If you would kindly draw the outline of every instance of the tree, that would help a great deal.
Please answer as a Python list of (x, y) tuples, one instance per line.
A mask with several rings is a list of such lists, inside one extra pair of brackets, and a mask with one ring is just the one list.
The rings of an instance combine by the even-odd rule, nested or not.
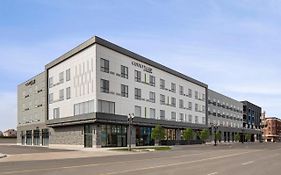
[(215, 139), (218, 141), (222, 140), (221, 139), (221, 134), (218, 130), (215, 134)]
[(208, 140), (209, 136), (209, 130), (205, 129), (203, 129), (200, 133), (200, 135), (199, 136), (202, 141), (205, 142), (207, 138)]
[(248, 132), (245, 136), (245, 138), (247, 142), (251, 141), (251, 134), (249, 133)]
[(236, 133), (234, 137), (234, 140), (237, 142), (241, 141), (240, 140), (240, 134), (238, 133)]
[(157, 145), (158, 143), (159, 145), (160, 140), (164, 139), (165, 135), (165, 131), (164, 128), (163, 128), (159, 125), (157, 125), (154, 129), (153, 127), (152, 134), (152, 139), (154, 139)]
[(190, 128), (186, 128), (183, 133), (184, 140), (189, 141), (193, 139), (194, 135), (193, 130)]

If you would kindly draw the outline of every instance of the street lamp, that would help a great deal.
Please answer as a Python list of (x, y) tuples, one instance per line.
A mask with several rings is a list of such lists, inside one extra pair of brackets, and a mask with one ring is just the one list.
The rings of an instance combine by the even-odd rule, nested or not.
[(211, 127), (214, 128), (214, 142), (215, 142), (214, 146), (217, 146), (217, 137), (216, 133), (217, 135), (218, 125), (211, 123)]
[(128, 122), (129, 128), (128, 126), (129, 132), (128, 130), (129, 136), (129, 146), (128, 150), (131, 151), (131, 144), (132, 138), (131, 140), (132, 134), (132, 128), (131, 127), (133, 123), (134, 114), (129, 114), (128, 117)]
[(244, 142), (244, 129), (242, 129), (242, 139), (241, 140), (243, 144)]

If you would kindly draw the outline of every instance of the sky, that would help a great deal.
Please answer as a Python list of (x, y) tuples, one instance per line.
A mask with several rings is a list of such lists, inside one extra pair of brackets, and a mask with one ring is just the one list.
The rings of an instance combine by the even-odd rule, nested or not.
[(22, 0), (2, 1), (0, 3), (0, 130), (16, 128), (17, 112), (17, 85), (43, 71), (46, 64), (93, 36), (96, 35), (178, 71), (208, 84), (210, 89), (217, 91), (238, 100), (248, 100), (260, 106), (266, 111), (268, 116), (281, 117), (281, 34), (281, 1), (277, 0), (151, 0), (134, 1), (126, 0)]

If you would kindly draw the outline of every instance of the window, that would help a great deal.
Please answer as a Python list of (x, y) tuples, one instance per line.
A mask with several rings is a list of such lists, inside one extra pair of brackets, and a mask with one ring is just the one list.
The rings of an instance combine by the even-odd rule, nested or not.
[(155, 119), (155, 109), (154, 108), (150, 108), (150, 118)]
[(141, 117), (141, 107), (139, 106), (135, 106), (135, 116), (137, 117)]
[(195, 104), (195, 111), (198, 111), (198, 104)]
[(140, 100), (141, 100), (141, 89), (137, 88), (135, 88), (135, 99)]
[(179, 89), (180, 92), (180, 95), (184, 95), (184, 90), (183, 86), (179, 86), (180, 91)]
[(123, 84), (121, 84), (121, 96), (124, 97), (128, 97), (128, 86)]
[(190, 89), (188, 89), (188, 95), (191, 99), (192, 97), (192, 90)]
[(195, 91), (195, 99), (198, 99), (198, 91)]
[(128, 79), (128, 67), (121, 65), (121, 77)]
[(160, 80), (160, 89), (165, 89), (165, 80), (161, 79)]
[(107, 80), (101, 79), (101, 85), (100, 83), (101, 88), (101, 92), (108, 93), (109, 93), (109, 81)]
[(59, 98), (60, 102), (62, 100), (64, 100), (64, 89), (61, 89), (59, 92)]
[(141, 72), (136, 70), (135, 71), (135, 81), (137, 82), (141, 82)]
[(150, 102), (156, 103), (155, 102), (155, 92), (151, 92), (150, 90), (149, 94), (149, 98)]
[(70, 69), (67, 69), (66, 72), (66, 81), (70, 81), (70, 75), (71, 77), (70, 73)]
[(49, 94), (49, 104), (52, 104), (53, 102), (53, 93)]
[(49, 86), (50, 88), (53, 87), (53, 77), (50, 77), (49, 80)]
[(160, 94), (160, 104), (164, 105), (165, 103), (165, 95)]
[(192, 110), (192, 102), (188, 102), (188, 109), (191, 110)]
[(205, 111), (205, 107), (206, 106), (202, 105), (202, 110), (203, 114)]
[(160, 118), (161, 120), (165, 120), (165, 111), (164, 110), (160, 110)]
[(172, 97), (171, 98), (171, 106), (176, 107), (176, 98)]
[(192, 123), (192, 115), (189, 115), (188, 118), (188, 122)]
[(100, 65), (101, 67), (100, 68), (102, 72), (110, 73), (109, 72), (109, 61), (105, 59), (101, 58), (100, 61)]
[(205, 101), (205, 94), (202, 94), (202, 100)]
[(179, 101), (179, 108), (184, 108), (184, 102), (181, 98)]
[(53, 118), (56, 119), (60, 117), (60, 112), (59, 108), (54, 108), (53, 111)]
[(195, 123), (198, 123), (198, 116), (195, 116)]
[(179, 119), (182, 123), (184, 120), (184, 114), (182, 113), (180, 113), (180, 119)]
[(172, 92), (176, 92), (176, 84), (175, 83), (171, 83), (171, 90)]
[(110, 101), (98, 100), (98, 112), (104, 113), (115, 114), (115, 103)]
[(155, 86), (155, 77), (152, 75), (150, 75), (150, 79), (148, 80), (150, 80), (150, 84), (151, 86)]
[(80, 115), (84, 114), (93, 113), (94, 111), (94, 100), (89, 100), (91, 101), (81, 102), (83, 103), (74, 104), (74, 115)]
[(176, 120), (176, 112), (171, 112), (171, 118), (172, 120)]
[(59, 73), (59, 83), (63, 83), (64, 81), (64, 72), (60, 72), (62, 73)]
[(70, 99), (71, 97), (71, 90), (69, 86), (67, 89), (66, 87), (66, 99)]
[(202, 117), (202, 123), (205, 124), (206, 120), (205, 121), (205, 117)]

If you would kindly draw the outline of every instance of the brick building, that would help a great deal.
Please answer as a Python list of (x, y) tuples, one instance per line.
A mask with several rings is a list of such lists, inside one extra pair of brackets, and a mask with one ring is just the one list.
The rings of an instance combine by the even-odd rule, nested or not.
[(281, 119), (274, 117), (267, 117), (269, 118), (265, 118), (263, 122), (264, 126), (263, 127), (263, 138), (265, 142), (280, 142), (281, 140)]

